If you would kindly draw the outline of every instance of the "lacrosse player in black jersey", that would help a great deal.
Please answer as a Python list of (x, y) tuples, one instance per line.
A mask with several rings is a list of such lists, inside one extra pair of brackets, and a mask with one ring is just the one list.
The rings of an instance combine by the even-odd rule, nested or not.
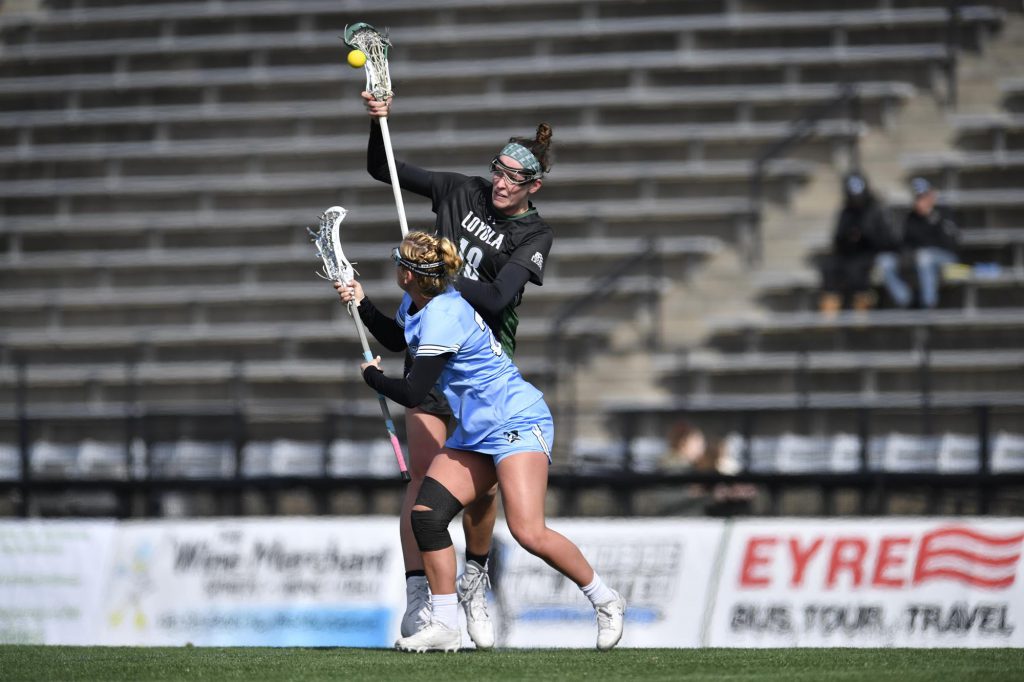
[[(431, 199), (437, 236), (448, 238), (457, 248), (466, 266), (455, 284), (464, 298), (478, 311), (511, 359), (514, 354), (519, 305), (527, 282), (542, 285), (544, 269), (553, 241), (553, 233), (530, 200), (541, 189), (544, 175), (550, 170), (549, 151), (552, 129), (542, 122), (533, 138), (513, 138), (491, 159), (489, 176), (480, 177), (431, 171), (398, 161), (396, 167), (400, 188)], [(443, 449), (452, 412), (436, 387), (426, 403), (405, 412), (412, 482), (407, 486), (401, 513), (401, 537), (407, 577), (407, 608), (400, 631), (405, 638), (429, 623), (429, 598), (422, 560), (410, 525), (410, 512), (432, 458)], [(465, 508), (463, 525), (466, 536), (466, 569), (458, 583), (459, 598), (466, 615), (468, 633), (478, 648), (494, 647), (494, 630), (486, 609), (487, 563), (497, 511), (496, 488), (488, 493)], [(382, 182), (391, 183), (382, 133), (377, 120), (389, 115), (391, 100), (377, 101), (366, 91), (361, 93), (372, 121), (366, 162), (369, 174)]]

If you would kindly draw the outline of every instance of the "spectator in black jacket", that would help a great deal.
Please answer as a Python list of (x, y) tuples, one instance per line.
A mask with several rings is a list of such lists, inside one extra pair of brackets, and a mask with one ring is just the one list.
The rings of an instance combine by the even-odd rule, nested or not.
[(883, 206), (873, 194), (864, 175), (858, 172), (847, 174), (843, 181), (844, 203), (838, 217), (832, 241), (832, 249), (822, 267), (823, 291), (820, 304), (822, 313), (833, 315), (841, 308), (848, 305), (857, 310), (865, 310), (871, 307), (874, 298), (870, 288), (870, 276), (877, 256), (881, 253), (894, 250), (895, 246), (892, 229)]
[(937, 193), (926, 179), (917, 176), (910, 183), (913, 205), (904, 220), (902, 230), (901, 253), (880, 253), (877, 264), (882, 273), (889, 293), (895, 305), (901, 308), (909, 308), (913, 301), (913, 290), (899, 275), (903, 263), (913, 264), (917, 274), (921, 307), (929, 309), (937, 305), (941, 269), (943, 265), (955, 262), (958, 243), (958, 231), (956, 225), (941, 211), (936, 207)]
[(903, 246), (912, 253), (917, 272), (921, 307), (928, 309), (935, 308), (938, 302), (938, 293), (942, 266), (956, 262), (959, 243), (959, 231), (956, 225), (945, 212), (936, 207), (937, 192), (925, 178), (917, 177), (911, 181), (913, 204), (905, 219), (903, 227)]

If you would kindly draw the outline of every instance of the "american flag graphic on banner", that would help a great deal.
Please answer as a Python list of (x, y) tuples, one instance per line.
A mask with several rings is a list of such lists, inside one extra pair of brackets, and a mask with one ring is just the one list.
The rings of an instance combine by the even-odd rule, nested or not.
[(975, 587), (991, 589), (1002, 589), (1012, 586), (1015, 581), (1024, 541), (1024, 533), (1013, 535), (997, 535), (982, 533), (967, 527), (954, 526), (940, 528), (924, 535), (918, 552), (914, 576), (914, 585), (937, 579), (950, 579), (959, 581)]

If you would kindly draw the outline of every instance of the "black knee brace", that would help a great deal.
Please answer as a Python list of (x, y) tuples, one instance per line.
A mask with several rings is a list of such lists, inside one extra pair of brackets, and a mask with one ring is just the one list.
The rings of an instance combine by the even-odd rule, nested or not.
[(442, 484), (430, 477), (425, 477), (415, 502), (415, 506), (424, 506), (430, 509), (421, 511), (413, 509), (411, 513), (411, 525), (420, 551), (434, 551), (448, 548), (453, 545), (448, 529), (451, 520), (462, 510), (463, 506)]

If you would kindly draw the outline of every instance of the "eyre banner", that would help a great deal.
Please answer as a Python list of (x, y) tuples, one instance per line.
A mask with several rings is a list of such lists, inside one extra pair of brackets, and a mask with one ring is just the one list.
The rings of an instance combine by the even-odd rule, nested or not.
[(721, 566), (706, 644), (713, 646), (787, 647), (795, 646), (1003, 647), (1024, 645), (1024, 562), (1020, 561), (1024, 539), (1024, 519), (885, 519), (842, 520), (792, 519), (741, 522), (732, 525)]

